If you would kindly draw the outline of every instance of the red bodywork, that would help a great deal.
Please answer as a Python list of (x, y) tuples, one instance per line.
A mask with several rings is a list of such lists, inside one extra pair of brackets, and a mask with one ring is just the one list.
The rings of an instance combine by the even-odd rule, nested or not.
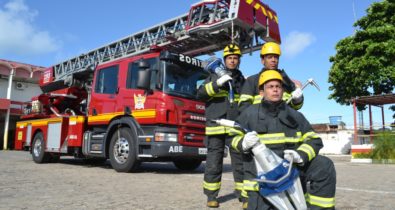
[[(140, 125), (160, 125), (173, 126), (178, 128), (178, 144), (186, 146), (203, 147), (204, 131), (205, 122), (204, 113), (204, 103), (198, 101), (186, 99), (180, 97), (170, 96), (160, 91), (154, 90), (152, 94), (147, 95), (145, 99), (144, 108), (136, 108), (136, 96), (144, 96), (144, 90), (138, 89), (130, 89), (126, 88), (126, 84), (128, 69), (130, 63), (143, 58), (145, 59), (158, 57), (160, 52), (155, 52), (149, 54), (123, 59), (113, 62), (109, 62), (99, 66), (95, 71), (111, 66), (117, 65), (119, 67), (118, 84), (119, 88), (117, 94), (100, 94), (92, 91), (90, 100), (90, 104), (87, 110), (87, 115), (79, 112), (77, 108), (81, 101), (87, 98), (87, 92), (82, 89), (74, 87), (65, 88), (45, 93), (32, 99), (42, 102), (42, 111), (39, 113), (30, 113), (22, 116), (23, 121), (17, 122), (17, 127), (15, 141), (15, 148), (20, 150), (32, 143), (35, 133), (39, 131), (43, 132), (45, 139), (47, 136), (48, 125), (55, 122), (61, 122), (62, 130), (60, 136), (61, 146), (67, 137), (69, 147), (82, 147), (82, 142), (84, 132), (88, 129), (97, 126), (109, 125), (111, 121), (125, 115), (132, 115)], [(44, 89), (52, 85), (53, 77), (53, 68), (48, 68), (42, 75), (40, 84)], [(71, 108), (76, 111), (76, 116), (57, 115), (52, 113), (50, 107), (58, 113), (65, 113), (67, 108)], [(28, 134), (27, 125), (31, 126), (30, 134)], [(92, 83), (96, 85), (96, 76)], [(125, 112), (126, 108), (130, 110), (130, 113)], [(95, 90), (95, 85), (93, 85), (91, 90)], [(60, 87), (63, 85), (56, 84)], [(77, 96), (74, 98), (69, 96)]]
[[(272, 39), (279, 43), (281, 43), (277, 13), (268, 6), (264, 4), (258, 0), (240, 0), (240, 5), (238, 13), (238, 18), (251, 26), (258, 25), (261, 27), (268, 28), (268, 32), (269, 32), (268, 36)], [(256, 11), (253, 13), (249, 12), (252, 8)], [(255, 23), (254, 21), (255, 18)]]
[[(266, 41), (274, 41), (278, 43), (281, 43), (277, 13), (267, 5), (262, 3), (260, 0), (238, 0), (238, 6), (235, 11), (231, 11), (232, 4), (236, 4), (231, 0), (213, 0), (211, 1), (206, 1), (193, 5), (190, 10), (188, 18), (188, 25), (186, 26), (186, 30), (191, 31), (196, 30), (196, 28), (203, 28), (207, 27), (216, 28), (211, 26), (218, 24), (219, 29), (223, 26), (225, 21), (233, 21), (237, 25), (243, 26), (243, 28), (248, 28), (257, 31), (261, 31), (263, 30), (267, 32), (266, 37)], [(214, 13), (214, 17), (205, 16), (205, 14), (211, 14), (206, 11), (213, 11), (214, 9), (218, 11)], [(237, 15), (230, 17), (228, 16), (230, 12), (234, 12)]]

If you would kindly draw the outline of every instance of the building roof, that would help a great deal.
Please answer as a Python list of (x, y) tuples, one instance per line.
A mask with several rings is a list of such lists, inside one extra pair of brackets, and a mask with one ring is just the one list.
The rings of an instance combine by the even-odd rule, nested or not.
[(393, 93), (389, 94), (386, 94), (369, 96), (365, 96), (357, 97), (354, 99), (356, 104), (370, 105), (374, 105), (379, 106), (377, 105), (394, 104), (395, 102), (395, 94)]
[(44, 67), (27, 64), (18, 62), (1, 59), (0, 60), (0, 75), (4, 75), (9, 76), (11, 73), (13, 68), (14, 70), (14, 77), (18, 79), (29, 79), (34, 81), (38, 81), (41, 73), (42, 72), (46, 69)]

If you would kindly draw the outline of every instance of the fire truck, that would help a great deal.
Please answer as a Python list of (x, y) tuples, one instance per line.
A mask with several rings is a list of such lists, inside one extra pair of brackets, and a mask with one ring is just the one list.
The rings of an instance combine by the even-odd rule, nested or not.
[(204, 68), (204, 62), (194, 57), (201, 55), (207, 55), (222, 49), (231, 42), (236, 43), (241, 47), (243, 54), (257, 50), (267, 41), (281, 42), (280, 38), (277, 14), (266, 5), (258, 0), (205, 0), (192, 5), (188, 13), (134, 34), (47, 68), (41, 76), (40, 83), (43, 94), (32, 97), (32, 101), (25, 106), (24, 113), (16, 127), (15, 148), (19, 150), (30, 150), (34, 162), (39, 163), (58, 161), (61, 156), (72, 156), (89, 161), (104, 161), (109, 159), (112, 166), (117, 172), (129, 172), (137, 170), (141, 162), (150, 161), (172, 161), (178, 169), (192, 170), (198, 167), (205, 158), (207, 151), (204, 145), (205, 131), (204, 102), (196, 99), (197, 89), (208, 75)]

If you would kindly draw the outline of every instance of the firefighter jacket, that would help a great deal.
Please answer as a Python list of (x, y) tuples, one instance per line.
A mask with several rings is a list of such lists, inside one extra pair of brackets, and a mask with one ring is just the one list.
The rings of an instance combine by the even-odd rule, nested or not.
[(223, 87), (218, 87), (217, 82), (216, 82), (219, 77), (215, 73), (211, 73), (206, 79), (204, 83), (200, 86), (197, 94), (199, 99), (205, 101), (205, 113), (207, 121), (206, 122), (206, 135), (210, 135), (227, 134), (229, 129), (223, 126), (218, 126), (217, 124), (210, 121), (212, 119), (226, 119), (235, 120), (239, 113), (238, 108), (239, 95), (241, 88), (244, 83), (245, 79), (240, 70), (236, 69), (230, 71), (232, 79), (231, 82), (234, 93), (234, 102), (230, 105), (229, 98), (229, 87), (226, 82)]
[[(283, 151), (286, 149), (296, 150), (300, 155), (304, 162), (307, 163), (316, 157), (323, 145), (321, 138), (314, 132), (310, 124), (301, 113), (293, 109), (283, 101), (277, 103), (273, 103), (263, 100), (262, 103), (252, 105), (242, 112), (236, 121), (240, 123), (241, 126), (257, 132), (261, 143), (263, 143), (280, 157), (284, 155)], [(241, 144), (244, 134), (239, 131), (232, 129), (232, 133), (236, 134), (231, 141), (232, 147), (238, 151), (242, 151), (242, 144)]]
[[(262, 97), (259, 93), (259, 86), (258, 86), (260, 74), (267, 69), (262, 69), (259, 73), (251, 76), (247, 78), (242, 88), (240, 95), (239, 106), (239, 110), (240, 112), (246, 109), (249, 105), (261, 103)], [(282, 76), (284, 81), (283, 83), (284, 89), (284, 91), (283, 100), (286, 101), (291, 97), (291, 93), (296, 89), (295, 85), (289, 77), (284, 70), (278, 70)], [(299, 110), (303, 105), (303, 99), (300, 103), (296, 104), (293, 104), (291, 99), (290, 106), (296, 110)]]
[[(322, 140), (313, 130), (310, 124), (301, 113), (295, 110), (283, 101), (274, 104), (264, 100), (259, 104), (253, 104), (243, 111), (236, 121), (243, 127), (257, 132), (261, 143), (263, 143), (281, 158), (283, 158), (285, 149), (296, 150), (303, 160), (303, 165), (297, 165), (300, 173), (303, 189), (307, 189), (307, 182), (314, 183), (314, 187), (309, 187), (308, 191), (304, 191), (306, 198), (306, 202), (310, 205), (310, 209), (334, 209), (335, 203), (336, 179), (336, 172), (332, 161), (328, 158), (317, 154), (323, 146)], [(272, 209), (259, 192), (260, 186), (256, 180), (257, 176), (257, 169), (255, 160), (251, 150), (243, 152), (243, 167), (244, 171), (243, 182), (243, 189), (248, 195), (248, 209)], [(232, 147), (242, 152), (242, 143), (244, 134), (240, 131), (236, 130), (232, 130), (230, 134), (237, 134), (231, 140)]]

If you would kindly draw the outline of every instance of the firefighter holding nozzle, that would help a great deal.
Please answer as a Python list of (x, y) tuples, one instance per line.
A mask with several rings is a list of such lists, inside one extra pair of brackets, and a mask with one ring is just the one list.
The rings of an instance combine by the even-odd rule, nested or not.
[[(244, 77), (238, 68), (240, 63), (241, 51), (237, 45), (233, 44), (229, 44), (224, 49), (223, 54), (223, 58), (225, 65), (223, 65), (220, 58), (210, 60), (206, 68), (210, 74), (198, 91), (198, 98), (206, 102), (205, 109), (206, 119), (224, 118), (223, 119), (235, 120), (238, 115), (238, 104), (239, 94), (244, 81)], [(229, 128), (223, 126), (219, 126), (207, 119), (205, 134), (206, 136), (207, 156), (204, 177), (203, 187), (204, 193), (207, 197), (207, 206), (211, 208), (215, 208), (219, 207), (219, 202), (217, 198), (221, 185), (221, 179), (224, 153), (226, 142), (228, 136)], [(240, 202), (244, 201), (241, 192), (243, 188), (243, 168), (242, 154), (230, 148), (230, 153), (235, 184), (235, 190)]]
[(247, 210), (275, 209), (260, 193), (260, 184), (256, 181), (257, 177), (257, 167), (251, 149), (259, 142), (265, 145), (280, 157), (293, 162), (294, 166), (299, 170), (299, 174), (308, 207), (312, 210), (319, 209), (335, 209), (336, 174), (333, 162), (329, 158), (317, 154), (323, 146), (321, 138), (314, 132), (310, 124), (302, 114), (289, 106), (283, 99), (283, 76), (277, 70), (266, 70), (259, 76), (259, 89), (264, 92), (265, 96), (259, 104), (253, 104), (243, 111), (236, 121), (243, 127), (252, 131), (245, 134), (240, 133), (232, 138), (231, 142), (233, 149), (243, 152), (244, 176), (243, 189), (247, 191), (248, 197), (248, 203)]

